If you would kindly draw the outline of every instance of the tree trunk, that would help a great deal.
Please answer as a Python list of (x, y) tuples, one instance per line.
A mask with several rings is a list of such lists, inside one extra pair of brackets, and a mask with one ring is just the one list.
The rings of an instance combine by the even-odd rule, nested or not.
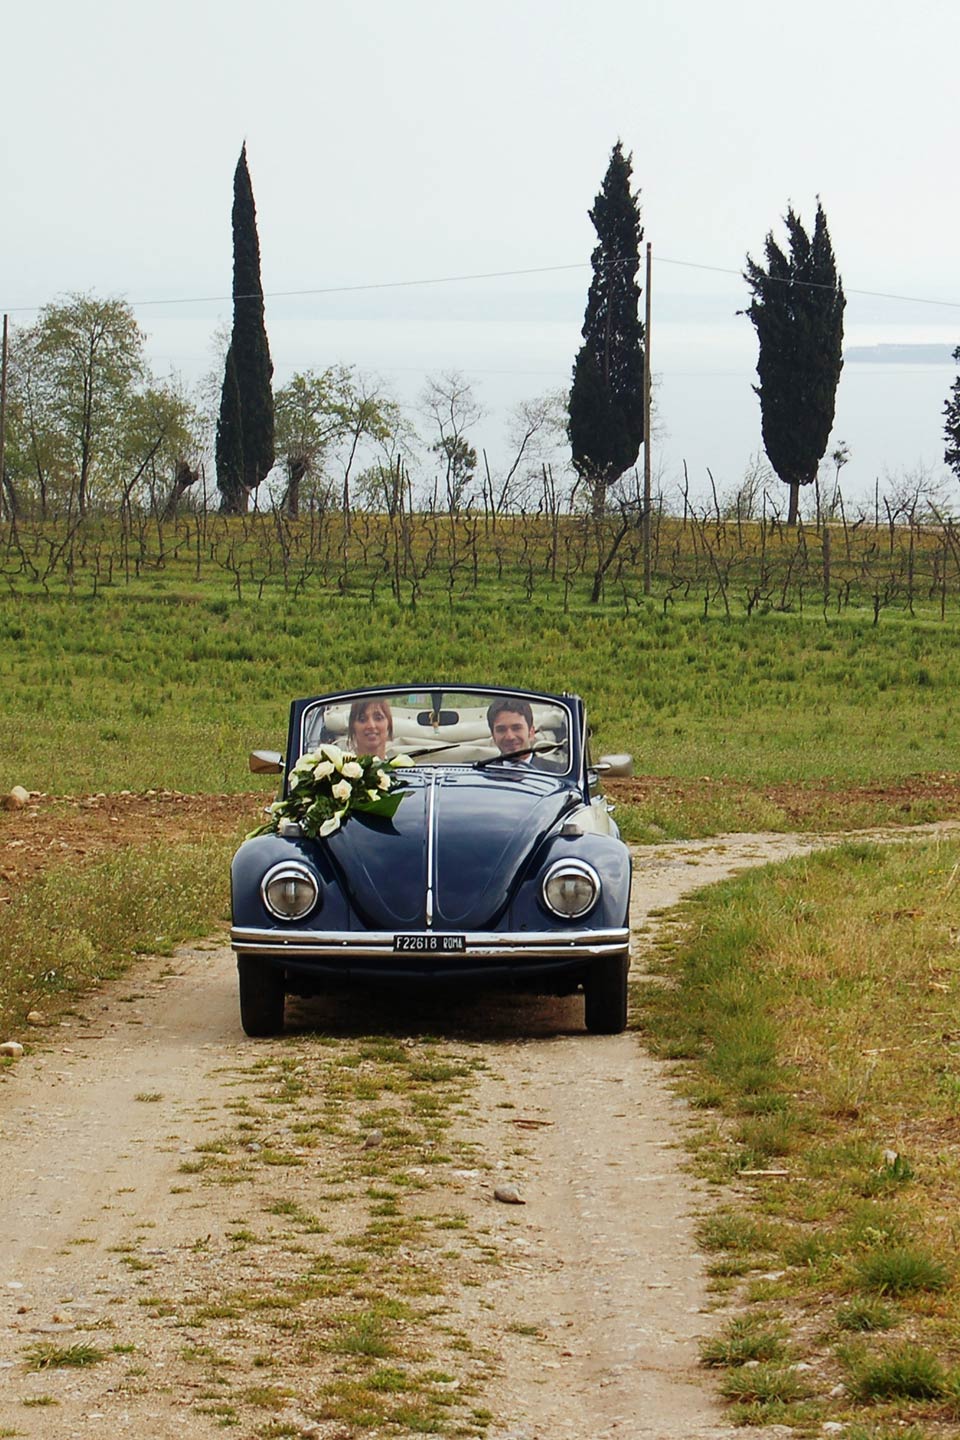
[(8, 470), (4, 467), (2, 477), (2, 490), (0, 490), (0, 513), (2, 513), (4, 499), (10, 520), (16, 521), (19, 516), (20, 510), (19, 498)]
[(288, 483), (281, 504), (281, 512), (289, 518), (296, 519), (299, 515), (299, 492), (301, 483), (309, 468), (307, 459), (302, 456), (288, 456), (287, 462)]
[(199, 479), (199, 469), (192, 469), (185, 459), (181, 459), (178, 463), (173, 485), (163, 508), (161, 522), (167, 522), (173, 519), (177, 512), (180, 501), (187, 489)]
[(249, 510), (250, 493), (243, 484), (239, 484), (228, 490), (221, 488), (221, 496), (220, 513), (226, 516), (237, 516), (247, 514)]
[(799, 482), (789, 482), (789, 504), (787, 522), (790, 526), (797, 523), (799, 508)]

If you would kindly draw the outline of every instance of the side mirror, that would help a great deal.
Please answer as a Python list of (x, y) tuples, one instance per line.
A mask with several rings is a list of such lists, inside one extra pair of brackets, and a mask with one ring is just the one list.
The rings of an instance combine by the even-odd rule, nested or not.
[(275, 774), (283, 774), (283, 756), (278, 752), (255, 750), (249, 755), (249, 770), (254, 773)]
[(631, 754), (618, 754), (614, 755), (602, 756), (591, 768), (598, 774), (613, 777), (629, 777), (633, 775), (633, 759)]

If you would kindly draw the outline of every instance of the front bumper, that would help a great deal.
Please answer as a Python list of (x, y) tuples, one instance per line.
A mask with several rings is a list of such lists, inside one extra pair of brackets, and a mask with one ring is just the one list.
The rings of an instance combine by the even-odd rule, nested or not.
[(584, 931), (514, 932), (466, 932), (464, 951), (394, 951), (394, 932), (317, 932), (260, 928), (234, 927), (230, 936), (236, 954), (285, 972), (287, 990), (308, 995), (330, 984), (366, 981), (388, 984), (432, 983), (469, 984), (485, 987), (517, 986), (541, 993), (568, 993), (582, 983), (590, 968), (607, 956), (629, 957), (629, 931), (625, 928)]
[[(489, 966), (534, 964), (538, 967), (553, 961), (564, 965), (629, 951), (629, 929), (619, 928), (593, 931), (501, 932), (466, 932), (464, 951), (454, 953), (434, 952), (418, 957), (433, 963), (442, 959), (451, 970), (461, 967), (467, 971)], [(325, 967), (338, 960), (346, 969), (357, 962), (366, 967), (408, 969), (415, 953), (394, 951), (394, 932), (363, 931), (319, 932), (248, 927), (231, 928), (231, 945), (238, 955), (255, 955), (284, 964), (315, 960)]]

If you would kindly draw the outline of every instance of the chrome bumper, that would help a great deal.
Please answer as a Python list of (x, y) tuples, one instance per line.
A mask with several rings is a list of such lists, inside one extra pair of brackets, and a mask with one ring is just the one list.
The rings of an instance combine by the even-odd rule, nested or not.
[(449, 965), (469, 967), (476, 962), (574, 961), (627, 952), (629, 945), (629, 930), (625, 928), (593, 931), (523, 933), (465, 932), (465, 951), (394, 951), (394, 932), (316, 932), (235, 927), (231, 931), (231, 944), (237, 954), (255, 954), (324, 960), (393, 961), (400, 969), (417, 960), (432, 962), (443, 960)]

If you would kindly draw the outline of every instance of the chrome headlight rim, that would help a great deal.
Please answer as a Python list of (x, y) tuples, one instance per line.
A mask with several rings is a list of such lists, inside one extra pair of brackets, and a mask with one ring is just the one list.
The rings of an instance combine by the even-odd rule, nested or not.
[[(555, 861), (544, 874), (541, 884), (541, 900), (546, 909), (556, 918), (567, 921), (580, 919), (594, 909), (600, 896), (602, 886), (599, 874), (593, 866), (582, 860), (570, 858)], [(560, 875), (573, 875), (589, 881), (592, 891), (589, 901), (585, 905), (574, 911), (560, 909), (550, 902), (548, 886)]]
[[(261, 899), (265, 908), (271, 916), (282, 921), (300, 921), (308, 915), (317, 907), (320, 897), (320, 885), (317, 877), (309, 865), (296, 861), (284, 861), (272, 866), (264, 875), (260, 884)], [(277, 882), (291, 879), (306, 882), (312, 893), (308, 903), (294, 911), (282, 911), (270, 900), (270, 887)]]

